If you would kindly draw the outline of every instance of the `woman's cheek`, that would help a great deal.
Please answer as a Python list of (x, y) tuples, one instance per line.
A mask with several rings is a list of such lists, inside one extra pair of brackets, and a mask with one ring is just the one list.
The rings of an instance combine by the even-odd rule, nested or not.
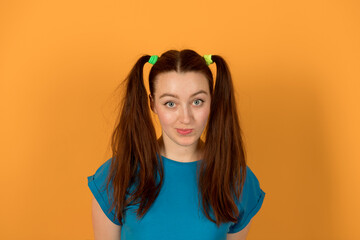
[(199, 112), (198, 110), (198, 115), (199, 119), (207, 119), (210, 113), (210, 110), (206, 108), (201, 109)]
[(176, 119), (177, 113), (174, 111), (165, 111), (167, 110), (161, 112), (161, 117), (163, 121), (163, 122), (170, 123)]

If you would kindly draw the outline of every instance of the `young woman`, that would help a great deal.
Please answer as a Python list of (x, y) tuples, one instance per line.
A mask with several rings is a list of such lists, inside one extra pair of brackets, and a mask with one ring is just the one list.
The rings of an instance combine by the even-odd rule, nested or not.
[[(232, 80), (227, 64), (222, 57), (215, 55), (207, 55), (203, 57), (191, 50), (176, 51), (171, 49), (160, 56), (142, 56), (137, 62), (126, 79), (126, 92), (122, 103), (118, 121), (112, 136), (112, 158), (107, 160), (93, 175), (88, 177), (88, 185), (94, 196), (92, 203), (93, 228), (96, 240), (139, 240), (154, 239), (195, 240), (246, 239), (251, 220), (261, 207), (265, 196), (256, 177), (246, 164), (246, 159), (237, 112)], [(143, 66), (148, 62), (153, 64), (149, 76), (149, 96), (147, 94), (143, 80)], [(162, 128), (162, 133), (158, 140), (151, 118), (150, 111), (157, 115)], [(215, 84), (209, 64), (215, 62), (217, 70)]]

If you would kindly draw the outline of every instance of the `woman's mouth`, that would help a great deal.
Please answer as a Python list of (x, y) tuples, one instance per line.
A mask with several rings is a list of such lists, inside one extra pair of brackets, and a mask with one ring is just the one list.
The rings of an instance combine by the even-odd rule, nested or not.
[(183, 135), (185, 135), (189, 134), (194, 130), (192, 129), (177, 129), (177, 132)]

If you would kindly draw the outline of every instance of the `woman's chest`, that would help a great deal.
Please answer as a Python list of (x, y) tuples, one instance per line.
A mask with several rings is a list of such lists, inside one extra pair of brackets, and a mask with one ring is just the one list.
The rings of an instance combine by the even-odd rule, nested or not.
[(136, 213), (139, 204), (131, 206), (127, 208), (121, 234), (122, 240), (149, 239), (155, 239), (159, 240), (164, 239), (198, 239), (215, 240), (225, 239), (231, 223), (222, 224), (218, 227), (206, 217), (200, 209), (198, 191), (196, 180), (196, 176), (194, 172), (184, 171), (175, 173), (169, 170), (165, 175), (163, 186), (157, 198), (151, 206), (147, 213), (139, 220)]

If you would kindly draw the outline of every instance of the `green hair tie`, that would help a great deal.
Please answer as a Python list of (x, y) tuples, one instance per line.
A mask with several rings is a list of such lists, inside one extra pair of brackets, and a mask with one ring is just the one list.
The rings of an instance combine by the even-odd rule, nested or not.
[(203, 56), (205, 60), (207, 65), (209, 65), (213, 63), (212, 58), (211, 60), (212, 55), (205, 55)]
[(149, 60), (148, 62), (154, 65), (157, 61), (158, 60), (158, 56), (156, 55), (152, 55)]

